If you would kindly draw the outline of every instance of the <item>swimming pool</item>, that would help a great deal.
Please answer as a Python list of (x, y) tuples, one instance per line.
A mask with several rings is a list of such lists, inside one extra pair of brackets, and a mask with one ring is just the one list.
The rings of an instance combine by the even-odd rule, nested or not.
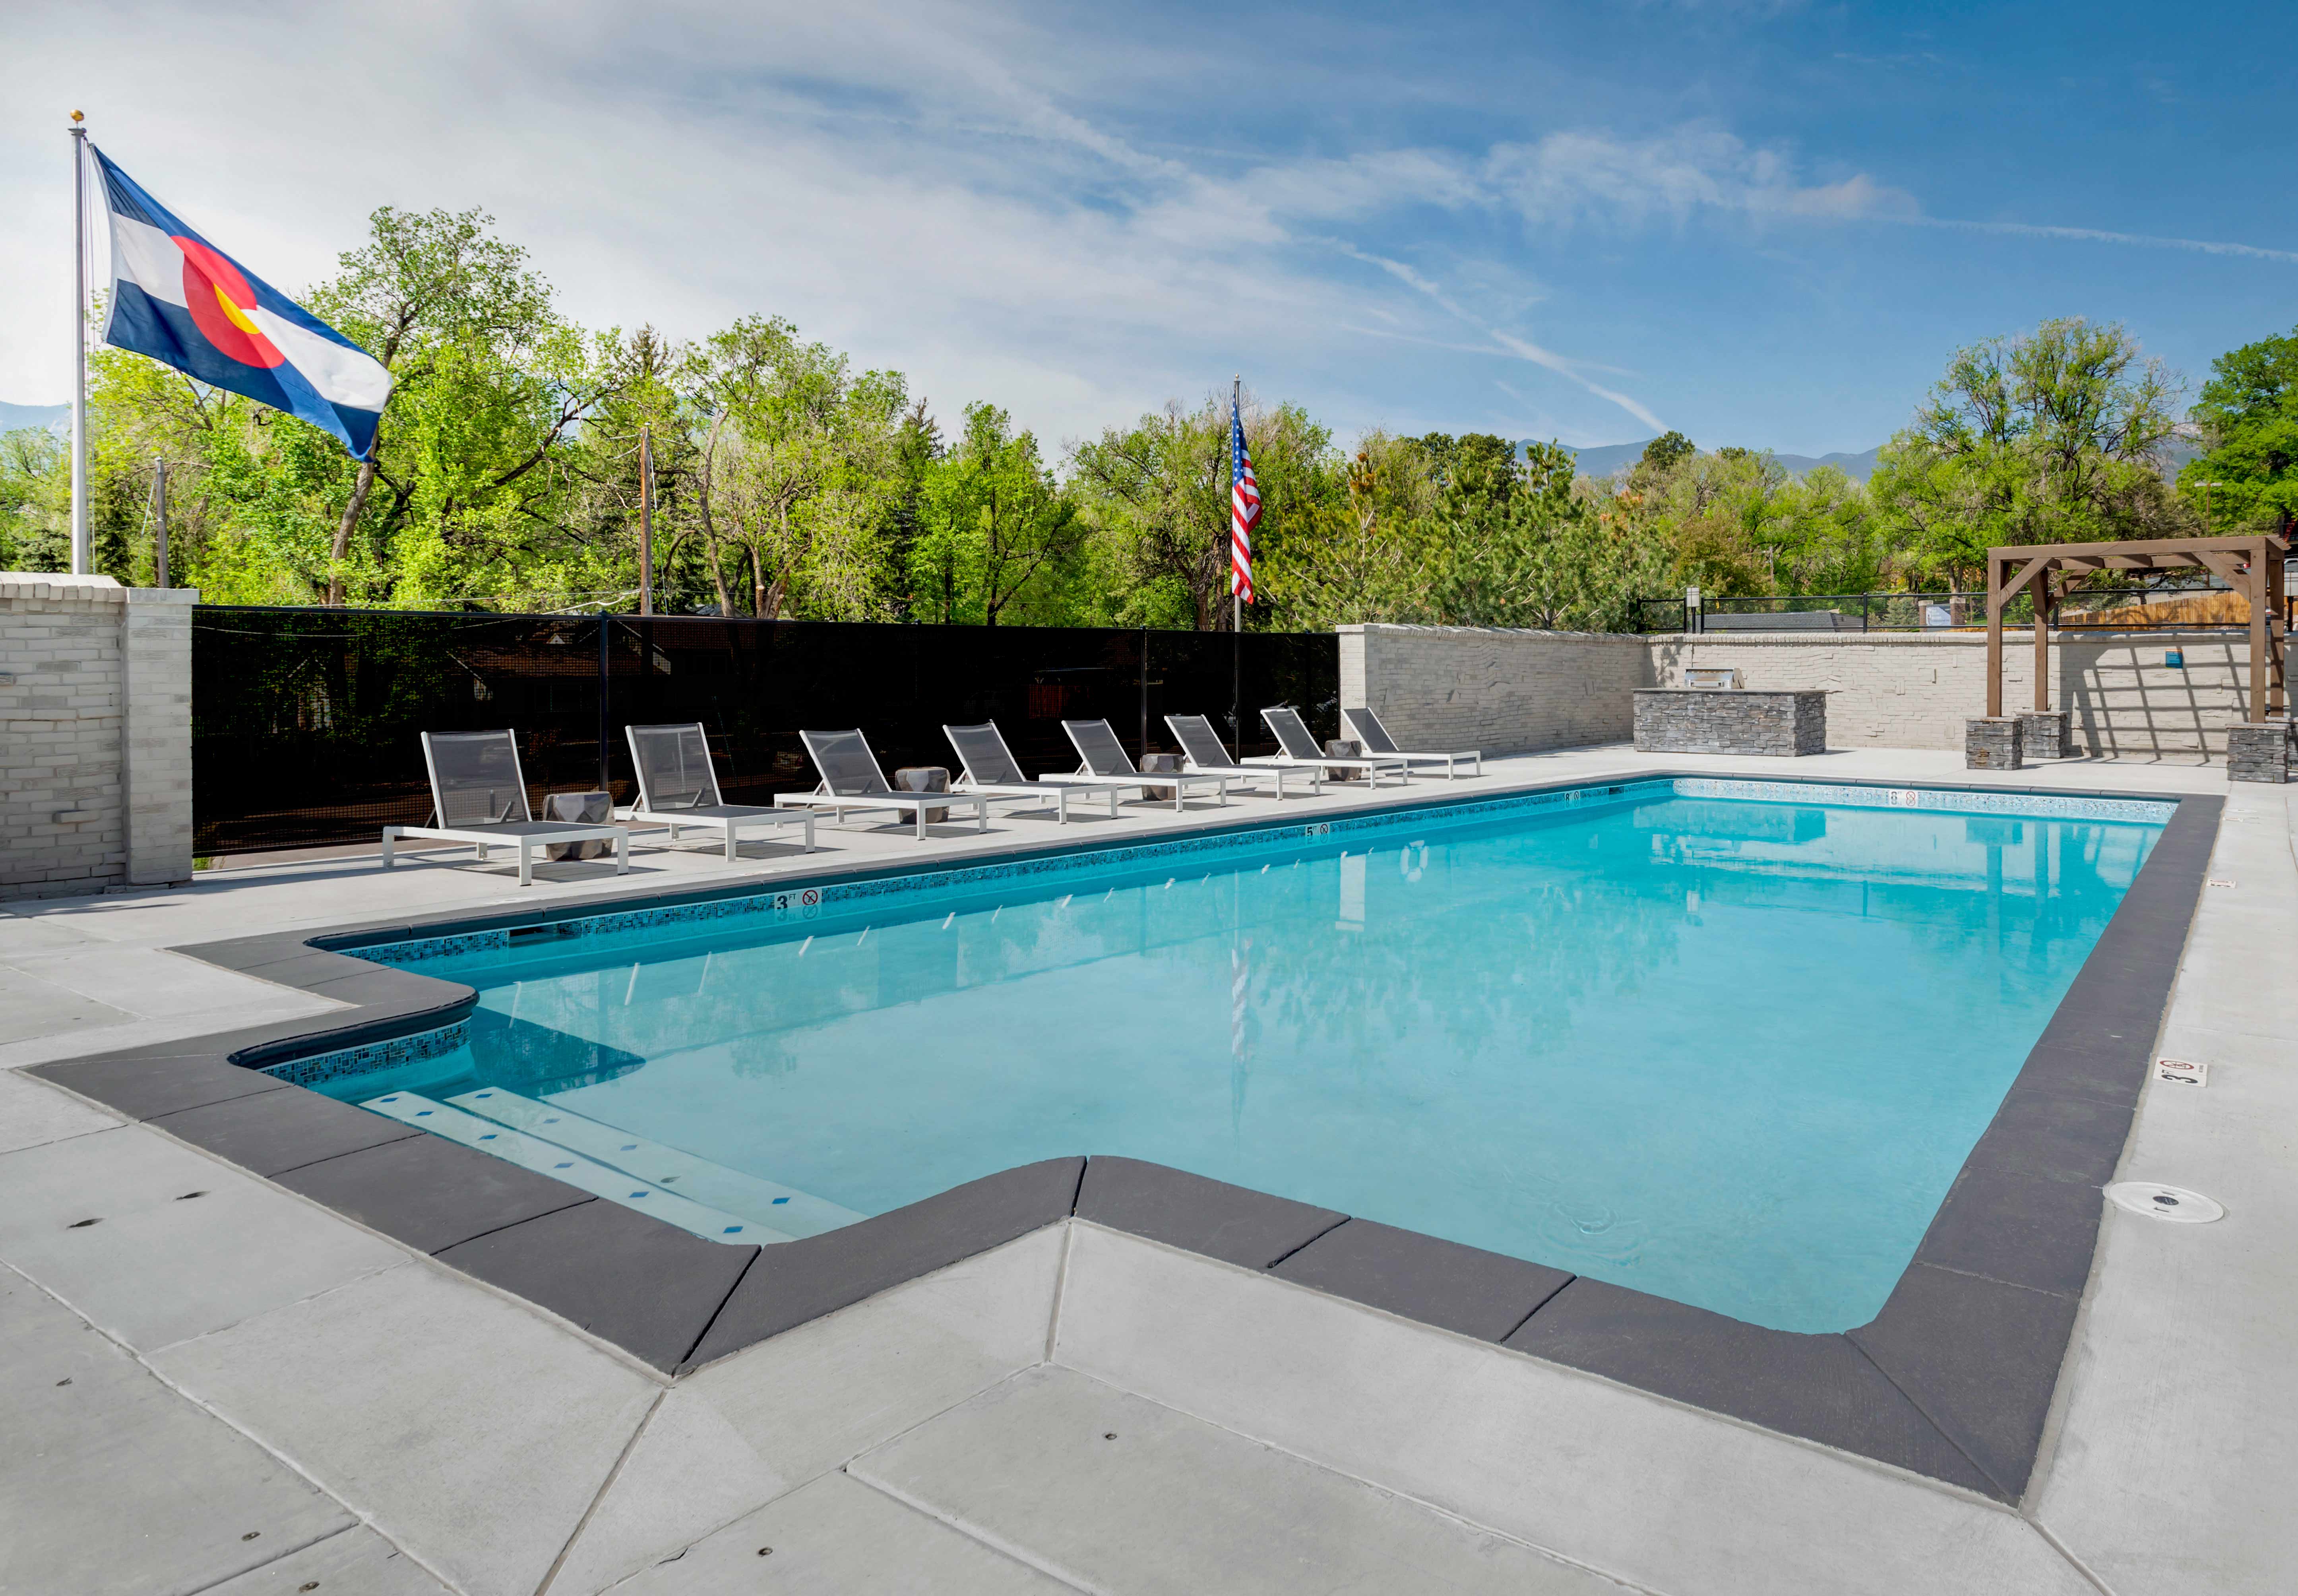
[(1783, 1330), (1835, 1331), (1872, 1319), (2169, 815), (2169, 804), (1676, 778), (1368, 815), (569, 922), (520, 941), (500, 930), (360, 951), (478, 988), (481, 1007), (437, 1054), (352, 1072), (341, 1058), (287, 1065), (290, 1079), (557, 1174), (707, 1236), (749, 1242), (820, 1233), (1018, 1164), (1075, 1153), (1133, 1156), (1575, 1272)]

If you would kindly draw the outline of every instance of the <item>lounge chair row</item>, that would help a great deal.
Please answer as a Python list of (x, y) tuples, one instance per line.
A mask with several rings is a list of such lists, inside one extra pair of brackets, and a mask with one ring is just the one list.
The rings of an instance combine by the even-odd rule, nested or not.
[[(1482, 773), (1477, 752), (1429, 755), (1400, 752), (1374, 712), (1343, 710), (1364, 753), (1341, 757), (1325, 754), (1295, 710), (1279, 707), (1261, 712), (1284, 750), (1277, 756), (1234, 760), (1205, 716), (1165, 717), (1184, 754), (1180, 772), (1138, 771), (1106, 720), (1062, 723), (1082, 763), (1077, 771), (1027, 777), (995, 724), (945, 727), (963, 768), (950, 792), (908, 792), (892, 788), (860, 731), (803, 732), (801, 738), (822, 780), (815, 791), (778, 795), (774, 806), (729, 805), (723, 799), (701, 724), (626, 727), (641, 795), (624, 819), (666, 826), (672, 841), (686, 828), (720, 831), (730, 863), (744, 833), (801, 825), (806, 851), (814, 851), (815, 812), (891, 811), (910, 815), (922, 841), (930, 812), (970, 808), (980, 830), (987, 830), (990, 800), (1023, 800), (1050, 806), (1065, 824), (1070, 798), (1105, 797), (1113, 817), (1124, 793), (1170, 790), (1177, 812), (1191, 792), (1210, 789), (1223, 805), (1234, 786), (1253, 790), (1272, 779), (1281, 800), (1288, 775), (1305, 775), (1312, 790), (1360, 771), (1373, 786), (1392, 773), (1401, 782), (1415, 765), (1443, 764), (1449, 780), (1462, 759)], [(530, 885), (535, 848), (589, 842), (612, 842), (618, 874), (627, 871), (629, 831), (623, 824), (533, 818), (514, 733), (505, 730), (422, 735), (434, 807), (428, 823), (383, 828), (381, 862), (391, 866), (400, 840), (419, 838), (471, 844), (483, 861), (496, 845), (517, 848), (519, 884)]]

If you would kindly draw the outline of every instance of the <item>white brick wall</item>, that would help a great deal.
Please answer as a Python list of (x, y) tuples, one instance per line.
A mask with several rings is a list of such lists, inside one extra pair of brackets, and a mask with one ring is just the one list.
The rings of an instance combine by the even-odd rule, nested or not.
[[(1985, 713), (1984, 634), (1683, 634), (1650, 637), (1379, 625), (1339, 627), (1342, 704), (1373, 705), (1405, 746), (1439, 749), (1476, 747), (1498, 754), (1631, 739), (1633, 689), (1680, 684), (1685, 666), (1734, 666), (1752, 688), (1827, 690), (1830, 746), (1960, 749), (1965, 720)], [(2051, 701), (2070, 710), (2077, 750), (2107, 757), (2224, 756), (2227, 725), (2247, 717), (2247, 638), (2233, 633), (2161, 633), (2054, 638), (2051, 651)], [(2033, 706), (2031, 638), (2015, 633), (2006, 639), (2004, 700), (2006, 713)], [(2170, 651), (2184, 655), (2183, 670), (2162, 664)]]
[(123, 590), (107, 579), (0, 573), (0, 899), (65, 896), (124, 883), (152, 884), (188, 879), (192, 872), (189, 725), (189, 620), (194, 591)]
[(1650, 650), (1645, 639), (1636, 636), (1492, 629), (1364, 624), (1338, 627), (1342, 705), (1374, 707), (1401, 747), (1413, 751), (1479, 750), (1496, 755), (1627, 740), (1633, 735), (1633, 690), (1652, 683)]
[[(1748, 686), (1778, 689), (1813, 687), (1828, 690), (1830, 746), (1960, 749), (1966, 719), (1984, 714), (1986, 649), (1983, 633), (1954, 633), (1671, 635), (1650, 639), (1655, 671), (1662, 685), (1678, 685), (1684, 666), (1737, 666)], [(2223, 758), (2226, 725), (2247, 718), (2248, 639), (2232, 633), (2160, 633), (2054, 638), (2051, 649), (2050, 702), (2071, 710), (2075, 748), (2088, 754), (2131, 757), (2203, 753)], [(2032, 634), (2011, 633), (2005, 641), (2004, 708), (2012, 715), (2034, 707)], [(2183, 653), (2184, 669), (2165, 667), (2166, 653)]]

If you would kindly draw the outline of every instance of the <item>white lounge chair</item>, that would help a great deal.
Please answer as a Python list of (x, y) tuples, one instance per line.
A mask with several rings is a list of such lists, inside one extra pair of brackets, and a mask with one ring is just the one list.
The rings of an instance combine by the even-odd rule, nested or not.
[(1221, 773), (1241, 781), (1254, 782), (1273, 775), (1280, 802), (1285, 795), (1286, 775), (1303, 773), (1310, 778), (1312, 792), (1320, 792), (1324, 775), (1318, 767), (1270, 764), (1244, 765), (1231, 759), (1206, 716), (1168, 715), (1164, 718), (1177, 740), (1181, 743), (1186, 769), (1193, 773)]
[(1383, 772), (1394, 772), (1401, 784), (1409, 779), (1404, 760), (1368, 753), (1343, 758), (1326, 756), (1295, 709), (1282, 706), (1262, 709), (1261, 717), (1278, 739), (1283, 753), (1276, 757), (1256, 757), (1244, 762), (1249, 765), (1279, 765), (1290, 768), (1320, 767), (1327, 780), (1346, 780), (1353, 777), (1331, 774), (1336, 769), (1348, 772), (1363, 771), (1369, 784), (1378, 786)]
[(676, 842), (682, 826), (723, 832), (726, 861), (736, 862), (740, 834), (745, 830), (778, 830), (795, 823), (803, 826), (805, 852), (814, 851), (814, 810), (723, 803), (702, 723), (625, 727), (640, 790), (639, 801), (630, 810), (628, 819), (666, 825), (671, 841)]
[(974, 726), (946, 725), (943, 729), (961, 759), (962, 773), (955, 785), (959, 790), (979, 791), (996, 797), (1052, 801), (1060, 823), (1065, 823), (1070, 796), (1106, 795), (1112, 817), (1120, 815), (1120, 794), (1140, 785), (1138, 778), (1110, 781), (1095, 778), (1049, 777), (1033, 781), (1024, 774), (994, 722)]
[(1231, 776), (1217, 773), (1139, 773), (1110, 724), (1104, 720), (1062, 722), (1082, 762), (1080, 771), (1071, 775), (1046, 775), (1043, 780), (1086, 782), (1111, 780), (1128, 781), (1146, 794), (1153, 789), (1171, 789), (1175, 811), (1181, 810), (1189, 790), (1213, 787), (1219, 803), (1226, 806)]
[(927, 810), (972, 807), (980, 831), (987, 831), (988, 795), (981, 792), (915, 793), (894, 790), (889, 784), (860, 730), (831, 732), (801, 732), (801, 738), (823, 780), (817, 792), (776, 795), (778, 806), (833, 809), (842, 826), (848, 813), (886, 809), (913, 816), (917, 840), (926, 839)]
[(1472, 774), (1481, 776), (1481, 750), (1468, 750), (1453, 753), (1429, 753), (1409, 752), (1400, 749), (1376, 712), (1368, 707), (1341, 710), (1346, 730), (1368, 753), (1390, 756), (1414, 765), (1444, 765), (1446, 779), (1454, 779), (1456, 761), (1465, 760), (1472, 763)]
[(533, 853), (539, 847), (591, 841), (612, 841), (618, 875), (628, 869), (628, 832), (618, 825), (536, 820), (532, 817), (514, 732), (505, 730), (453, 733), (420, 733), (434, 803), (431, 824), (386, 826), (382, 831), (381, 858), (385, 868), (395, 864), (395, 843), (406, 838), (426, 838), (470, 844), (484, 863), (494, 846), (516, 846), (518, 855), (517, 882), (523, 887), (532, 884)]

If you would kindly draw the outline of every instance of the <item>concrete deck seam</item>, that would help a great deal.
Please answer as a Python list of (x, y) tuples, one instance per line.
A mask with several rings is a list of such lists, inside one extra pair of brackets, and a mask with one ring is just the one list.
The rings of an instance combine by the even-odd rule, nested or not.
[[(1273, 1440), (1244, 1431), (1219, 1419), (1179, 1407), (1134, 1388), (1105, 1373), (1084, 1371), (1065, 1364), (1054, 1365), (1135, 1398), (1236, 1437), (1250, 1443), (1337, 1477), (1349, 1480), (1388, 1498), (1415, 1506), (1445, 1521), (1522, 1548), (1543, 1559), (1597, 1576), (1638, 1596), (1669, 1596), (1658, 1588), (1640, 1584), (1619, 1574), (1573, 1558), (1556, 1550), (1470, 1517), (1451, 1508), (1301, 1451)], [(1437, 1330), (1439, 1334), (1452, 1335), (1457, 1333)], [(864, 1481), (877, 1486), (878, 1481)]]
[(304, 1306), (355, 1286), (362, 1286), (415, 1263), (417, 1260), (411, 1255), (396, 1263), (342, 1281), (297, 1299), (274, 1303), (244, 1318), (150, 1349), (153, 1358), (201, 1343), (278, 1311)]
[[(87, 1329), (119, 1349), (129, 1360), (164, 1388), (250, 1443), (310, 1486), (314, 1492), (353, 1517), (355, 1525), (370, 1530), (457, 1596), (469, 1596), (465, 1588), (417, 1553), (372, 1516), (335, 1493), (295, 1458), (219, 1410), (161, 1370), (134, 1347), (94, 1321), (66, 1299), (3, 1258), (0, 1265), (81, 1320)], [(335, 1537), (331, 1534), (318, 1536), (288, 1551), (301, 1551)]]
[(669, 1393), (667, 1386), (657, 1391), (582, 1514), (535, 1589), (537, 1596), (546, 1596), (587, 1526), (616, 1483)]
[(1073, 1220), (1064, 1222), (1061, 1253), (1051, 1302), (1044, 1359), (1044, 1363), (1052, 1364), (1054, 1360), (1074, 1241), (1075, 1224)]
[(983, 1529), (979, 1528), (938, 1509), (913, 1495), (867, 1473), (856, 1472), (851, 1461), (842, 1468), (847, 1476), (907, 1509), (972, 1542), (1070, 1588), (1095, 1596), (1119, 1596), (1118, 1592), (1087, 1583), (1079, 1575)]
[[(342, 1528), (284, 1551), (266, 1562), (236, 1575), (227, 1575), (192, 1592), (186, 1592), (186, 1596), (202, 1596), (203, 1592), (213, 1591), (252, 1577), (287, 1558), (325, 1544), (340, 1537), (355, 1534), (363, 1528), (377, 1534), (361, 1520), (355, 1522)], [(386, 1542), (404, 1556), (404, 1551), (394, 1542)], [(450, 1589), (459, 1592), (459, 1588), (450, 1585)]]
[(2044, 1542), (2047, 1544), (2083, 1579), (2103, 1596), (2117, 1596), (2112, 1587), (2038, 1518), (2027, 1517), (2027, 1521)]

